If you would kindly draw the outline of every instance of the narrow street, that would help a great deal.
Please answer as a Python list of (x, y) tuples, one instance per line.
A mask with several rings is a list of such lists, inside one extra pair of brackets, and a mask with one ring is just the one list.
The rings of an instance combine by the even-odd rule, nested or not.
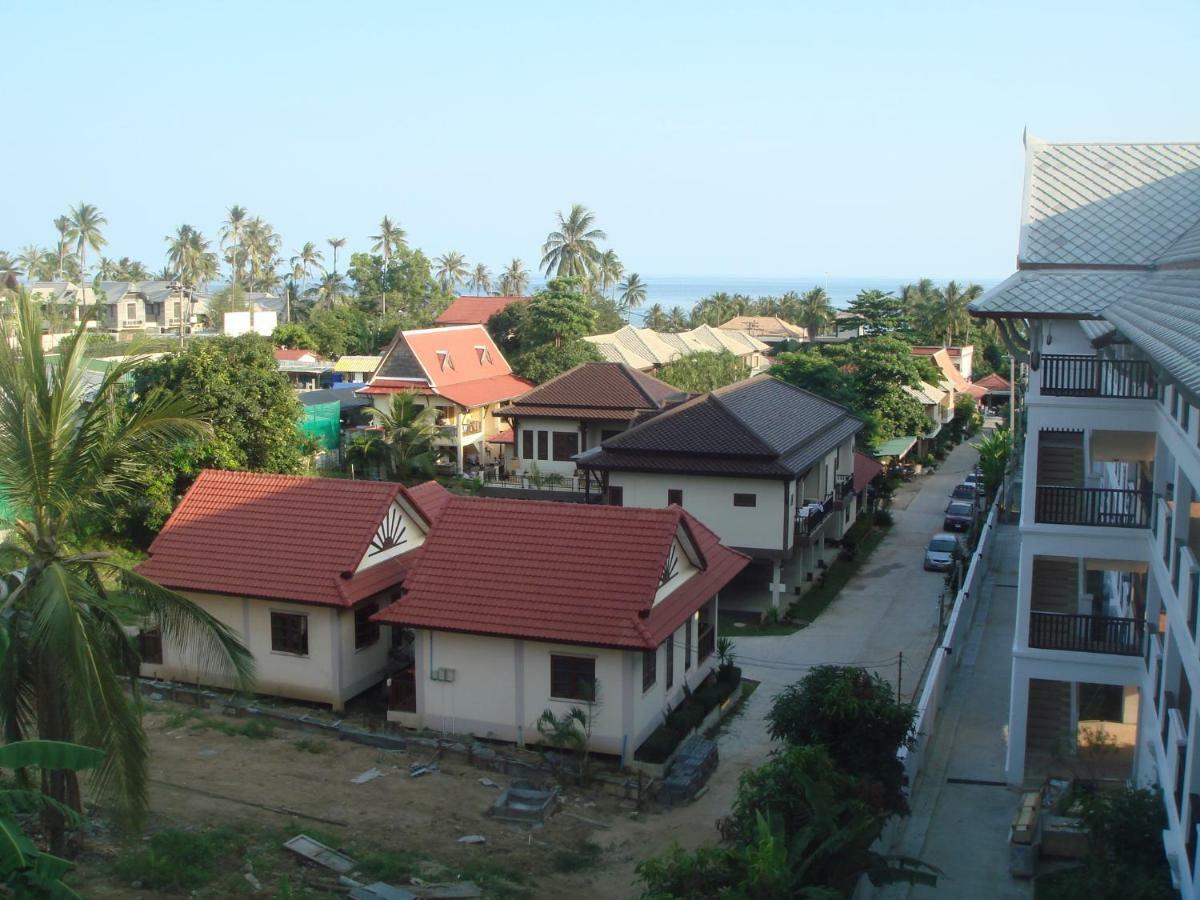
[(943, 513), (951, 491), (976, 464), (977, 452), (970, 444), (961, 444), (932, 474), (920, 476), (897, 490), (892, 509), (896, 523), (870, 559), (812, 625), (787, 636), (734, 638), (736, 656), (745, 676), (762, 684), (719, 736), (720, 764), (703, 796), (690, 805), (662, 813), (648, 813), (595, 839), (615, 853), (601, 874), (580, 884), (579, 898), (636, 897), (638, 892), (633, 869), (639, 860), (667, 849), (675, 842), (688, 849), (715, 841), (715, 821), (730, 810), (741, 773), (762, 763), (773, 748), (764, 723), (773, 698), (781, 689), (801, 679), (811, 666), (828, 663), (865, 665), (895, 684), (899, 673), (903, 696), (911, 701), (918, 689), (923, 667), (937, 636), (938, 600), (945, 576), (923, 570), (923, 551), (931, 535), (941, 530)]

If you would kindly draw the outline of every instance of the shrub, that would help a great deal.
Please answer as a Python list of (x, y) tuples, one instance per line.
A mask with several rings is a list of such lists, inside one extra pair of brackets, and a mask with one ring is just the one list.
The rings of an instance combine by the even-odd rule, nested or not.
[(119, 858), (114, 865), (115, 874), (126, 883), (140, 882), (144, 888), (157, 889), (193, 890), (204, 886), (215, 877), (219, 860), (239, 845), (238, 836), (233, 829), (223, 827), (211, 831), (201, 832), (172, 828), (152, 834), (144, 846)]
[(708, 710), (694, 693), (685, 699), (676, 710), (672, 712), (668, 718), (681, 733), (685, 734), (699, 727), (707, 714)]
[(683, 738), (683, 734), (678, 731), (669, 723), (665, 723), (654, 730), (638, 749), (634, 755), (637, 760), (655, 764), (664, 763)]
[(875, 525), (879, 527), (891, 527), (894, 523), (894, 517), (890, 511), (884, 509), (880, 509), (875, 512), (873, 519)]

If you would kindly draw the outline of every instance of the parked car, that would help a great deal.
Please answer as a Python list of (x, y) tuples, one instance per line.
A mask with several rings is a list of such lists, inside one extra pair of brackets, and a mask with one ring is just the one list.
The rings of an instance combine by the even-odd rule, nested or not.
[(924, 569), (928, 571), (946, 571), (953, 566), (955, 556), (961, 552), (959, 540), (953, 533), (938, 533), (933, 536), (925, 550), (924, 559)]
[(952, 500), (948, 505), (945, 511), (943, 527), (948, 531), (966, 531), (971, 528), (974, 517), (974, 503), (960, 500)]
[(983, 488), (970, 482), (965, 481), (955, 487), (950, 495), (952, 499), (956, 499), (974, 501)]
[(973, 484), (980, 493), (982, 493), (984, 488), (984, 480), (983, 476), (979, 471), (975, 470), (965, 476), (963, 483)]

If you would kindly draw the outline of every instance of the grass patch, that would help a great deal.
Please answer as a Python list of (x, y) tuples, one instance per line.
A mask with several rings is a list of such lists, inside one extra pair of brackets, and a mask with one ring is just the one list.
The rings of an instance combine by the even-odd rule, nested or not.
[(483, 858), (467, 862), (457, 869), (456, 875), (461, 879), (473, 882), (483, 889), (484, 896), (497, 898), (497, 900), (518, 900), (529, 896), (530, 892), (527, 886), (528, 873), (514, 864)]
[(130, 885), (137, 883), (143, 888), (158, 889), (194, 890), (205, 886), (223, 870), (217, 864), (243, 842), (243, 837), (234, 828), (223, 827), (208, 831), (192, 831), (174, 828), (164, 830), (151, 835), (144, 846), (117, 859), (112, 867), (116, 877)]
[(362, 876), (368, 881), (381, 881), (394, 884), (406, 884), (412, 877), (421, 875), (422, 866), (426, 863), (426, 858), (418, 854), (405, 851), (377, 851), (362, 854), (358, 859), (356, 874)]
[(789, 618), (807, 624), (813, 622), (833, 601), (841, 590), (868, 561), (871, 555), (888, 533), (887, 529), (877, 528), (868, 533), (858, 544), (857, 553), (853, 560), (836, 559), (826, 571), (824, 582), (794, 601), (789, 608)]
[(299, 751), (314, 754), (319, 754), (327, 752), (330, 748), (328, 742), (314, 738), (301, 738), (292, 742), (292, 746)]
[(586, 840), (573, 847), (565, 847), (554, 850), (550, 857), (551, 867), (557, 872), (567, 873), (587, 871), (596, 868), (600, 862), (604, 851), (599, 845)]
[(732, 722), (744, 714), (746, 702), (753, 693), (759, 687), (760, 682), (752, 679), (742, 678), (741, 683), (741, 689), (735, 705), (723, 719), (706, 732), (705, 737), (711, 740), (726, 731)]
[(208, 716), (198, 709), (190, 708), (170, 713), (164, 723), (166, 730), (173, 730), (186, 726), (193, 732), (209, 729), (231, 736), (240, 736), (252, 739), (264, 739), (274, 736), (274, 724), (257, 719), (239, 720), (229, 721)]
[(792, 621), (761, 622), (755, 618), (718, 612), (718, 634), (735, 639), (741, 637), (776, 636), (789, 635), (802, 628), (805, 624)]

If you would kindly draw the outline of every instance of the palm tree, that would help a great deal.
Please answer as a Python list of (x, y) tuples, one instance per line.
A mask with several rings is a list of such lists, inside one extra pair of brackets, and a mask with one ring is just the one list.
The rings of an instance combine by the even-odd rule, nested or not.
[(347, 238), (328, 238), (327, 242), (331, 247), (333, 251), (332, 260), (332, 270), (335, 275), (337, 272), (337, 256), (338, 250), (346, 244)]
[(666, 330), (672, 332), (680, 332), (688, 329), (689, 325), (689, 315), (679, 306), (674, 306), (667, 315)]
[(647, 287), (638, 274), (630, 272), (619, 286), (621, 304), (626, 309), (638, 308), (647, 298)]
[(290, 260), (293, 267), (293, 275), (300, 281), (306, 281), (311, 277), (312, 271), (320, 265), (323, 260), (323, 253), (318, 250), (313, 242), (308, 241), (302, 247)]
[(624, 274), (624, 267), (614, 250), (608, 249), (601, 254), (597, 262), (597, 272), (600, 284), (601, 293), (609, 292), (615, 289)]
[(379, 234), (371, 236), (372, 244), (371, 251), (382, 252), (385, 264), (389, 262), (393, 253), (406, 247), (406, 232), (397, 224), (392, 223), (388, 216), (384, 216), (379, 226)]
[(54, 252), (49, 250), (43, 250), (41, 257), (37, 260), (36, 265), (31, 269), (27, 271), (27, 275), (32, 279), (38, 281), (50, 281), (54, 279), (56, 274), (58, 261)]
[(500, 293), (505, 296), (522, 296), (529, 285), (530, 277), (521, 260), (514, 258), (506, 269), (502, 273), (499, 285)]
[(438, 432), (434, 419), (436, 414), (433, 408), (419, 405), (415, 402), (415, 395), (409, 391), (393, 394), (390, 408), (386, 411), (371, 409), (367, 410), (382, 428), (384, 441), (387, 447), (387, 465), (391, 474), (402, 481), (433, 477), (436, 452), (433, 442)]
[(230, 265), (233, 285), (238, 285), (244, 263), (244, 256), (242, 246), (242, 234), (248, 218), (247, 209), (235, 204), (229, 208), (225, 222), (221, 225), (220, 238), (220, 245), (222, 249), (229, 248), (226, 258)]
[(33, 244), (23, 247), (17, 258), (16, 263), (25, 273), (29, 280), (37, 280), (34, 273), (39, 269), (44, 256), (45, 250)]
[(177, 279), (185, 285), (194, 289), (216, 277), (218, 271), (217, 254), (210, 250), (210, 242), (203, 238), (202, 234), (191, 226), (186, 224), (178, 227), (175, 235), (168, 235), (165, 239), (168, 243), (168, 260), (173, 273), (172, 277)]
[(586, 279), (593, 277), (600, 255), (595, 241), (608, 239), (603, 230), (594, 227), (595, 215), (581, 204), (574, 204), (566, 218), (558, 211), (558, 228), (550, 233), (542, 247), (543, 256), (541, 266), (546, 275), (563, 276), (574, 276)]
[[(112, 797), (134, 825), (146, 811), (148, 747), (140, 716), (137, 648), (125, 632), (123, 616), (132, 603), (147, 627), (160, 629), (163, 638), (198, 655), (204, 668), (230, 675), (241, 688), (250, 686), (254, 661), (231, 629), (189, 600), (122, 567), (105, 553), (81, 552), (77, 542), (112, 505), (141, 490), (149, 467), (182, 441), (202, 440), (209, 431), (182, 398), (157, 386), (131, 405), (125, 383), (144, 357), (134, 353), (113, 364), (85, 400), (85, 353), (88, 313), (50, 359), (42, 352), (42, 320), (28, 292), (20, 291), (13, 320), (0, 320), (0, 479), (16, 515), (3, 549), (12, 567), (0, 581), (0, 600), (12, 644), (0, 667), (0, 724), (8, 741), (19, 740), (32, 731), (45, 740), (78, 741), (105, 751), (105, 761), (94, 777), (99, 793)], [(76, 773), (64, 768), (43, 773), (43, 790), (53, 801), (79, 811), (81, 799)], [(50, 825), (50, 852), (61, 853), (64, 843), (63, 822), (59, 818)]]
[(817, 286), (804, 293), (798, 300), (796, 306), (796, 324), (800, 325), (808, 330), (809, 338), (813, 339), (834, 320), (835, 315), (830, 298), (824, 288)]
[(470, 276), (470, 287), (473, 293), (482, 294), (490, 293), (492, 286), (492, 280), (490, 271), (485, 264), (481, 262), (476, 265)]
[(71, 220), (66, 216), (59, 216), (54, 221), (54, 226), (59, 235), (57, 247), (58, 259), (58, 279), (61, 281), (64, 277), (64, 260), (68, 252), (71, 230)]
[(952, 280), (937, 295), (941, 311), (941, 322), (945, 337), (944, 346), (953, 346), (956, 337), (964, 336), (969, 332), (971, 321), (968, 305), (984, 291), (981, 286), (972, 283), (961, 289), (956, 281)]
[(19, 286), (19, 277), (22, 273), (20, 266), (7, 252), (0, 251), (0, 294), (9, 291), (16, 291)]
[(255, 290), (268, 290), (278, 282), (277, 268), (279, 263), (279, 250), (283, 242), (272, 226), (259, 217), (254, 217), (244, 224), (243, 235), (244, 255), (250, 266), (249, 286)]
[(309, 288), (308, 293), (316, 298), (317, 305), (327, 308), (331, 308), (337, 305), (343, 288), (342, 278), (337, 272), (325, 272), (317, 284)]
[(661, 304), (655, 303), (647, 309), (643, 319), (644, 326), (653, 330), (662, 331), (666, 330), (668, 322), (668, 316)]
[(149, 274), (144, 265), (140, 261), (132, 260), (127, 257), (123, 257), (116, 263), (117, 275), (118, 280), (139, 281), (149, 280)]
[(102, 227), (107, 224), (107, 220), (96, 207), (82, 202), (70, 211), (70, 234), (76, 242), (76, 250), (79, 260), (79, 277), (81, 282), (86, 279), (86, 248), (89, 246), (98, 253), (107, 242), (102, 233)]
[(451, 251), (435, 259), (436, 267), (435, 274), (443, 290), (448, 292), (456, 288), (468, 278), (468, 271), (463, 254), (455, 251)]

